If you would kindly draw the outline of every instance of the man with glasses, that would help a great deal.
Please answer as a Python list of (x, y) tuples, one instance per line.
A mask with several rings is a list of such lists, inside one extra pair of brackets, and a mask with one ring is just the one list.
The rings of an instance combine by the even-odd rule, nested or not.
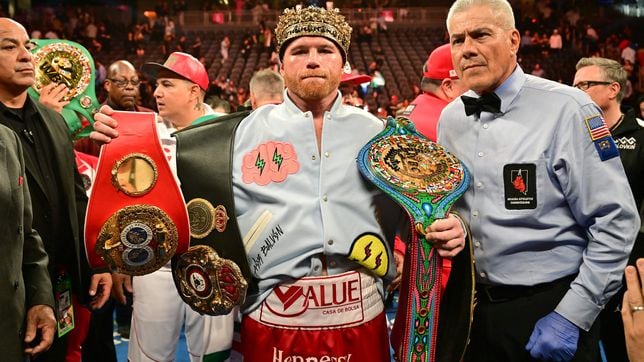
[[(137, 101), (139, 97), (139, 87), (141, 83), (140, 79), (134, 66), (128, 60), (117, 60), (108, 67), (108, 74), (103, 86), (107, 93), (107, 100), (103, 103), (108, 105), (115, 110), (123, 111), (146, 112), (154, 112), (151, 109), (138, 105)], [(99, 156), (100, 147), (89, 138), (84, 138), (75, 142), (75, 150), (95, 156)], [(111, 339), (111, 315), (110, 317), (110, 341)]]
[[(603, 111), (606, 125), (610, 130), (617, 146), (632, 191), (638, 208), (642, 210), (644, 195), (644, 189), (641, 184), (644, 179), (644, 121), (637, 118), (633, 109), (623, 112), (621, 108), (621, 103), (626, 88), (627, 74), (622, 65), (611, 59), (594, 57), (580, 59), (576, 66), (577, 71), (574, 78), (574, 86), (586, 92)], [(620, 304), (625, 288), (624, 286), (610, 301), (600, 315), (601, 337), (608, 361), (628, 361), (626, 350), (622, 319), (620, 313)], [(629, 264), (633, 266), (637, 258), (644, 257), (644, 235), (640, 230), (629, 259)]]
[(115, 110), (125, 111), (148, 112), (153, 112), (149, 109), (136, 104), (139, 96), (139, 86), (141, 83), (135, 68), (131, 63), (125, 60), (117, 60), (108, 67), (108, 76), (104, 83), (104, 88), (108, 95), (107, 99), (105, 103)]

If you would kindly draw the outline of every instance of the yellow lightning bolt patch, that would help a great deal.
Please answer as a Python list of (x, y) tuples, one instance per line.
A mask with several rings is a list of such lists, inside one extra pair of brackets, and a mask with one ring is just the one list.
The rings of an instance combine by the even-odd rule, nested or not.
[(371, 233), (365, 233), (356, 238), (352, 244), (348, 258), (356, 262), (366, 268), (373, 271), (378, 276), (382, 277), (387, 273), (389, 262), (387, 250), (382, 239), (378, 235)]

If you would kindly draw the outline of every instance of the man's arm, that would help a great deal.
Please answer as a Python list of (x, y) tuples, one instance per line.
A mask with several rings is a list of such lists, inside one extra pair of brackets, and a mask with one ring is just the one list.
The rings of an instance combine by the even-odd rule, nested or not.
[[(566, 202), (577, 223), (577, 227), (570, 226), (570, 230), (585, 234), (587, 242), (582, 252), (579, 271), (571, 286), (554, 311), (537, 321), (526, 347), (534, 359), (567, 361), (572, 359), (576, 353), (580, 329), (588, 331), (604, 306), (619, 287), (622, 273), (635, 239), (640, 222), (633, 197), (616, 148), (610, 135), (606, 136), (592, 130), (605, 128), (600, 111), (594, 104), (586, 104), (572, 118), (562, 119), (551, 152), (552, 168)], [(572, 246), (571, 253), (578, 253)]]
[[(24, 178), (21, 186), (23, 195), (23, 231), (24, 232), (22, 270), (25, 288), (25, 297), (27, 312), (26, 323), (25, 344), (37, 343), (36, 346), (26, 348), (25, 353), (33, 357), (45, 351), (51, 346), (56, 328), (56, 321), (53, 310), (54, 300), (52, 286), (47, 268), (48, 258), (41, 239), (37, 232), (32, 227), (32, 217), (31, 200), (26, 178)], [(21, 164), (21, 175), (25, 174), (21, 145), (16, 140), (17, 147)], [(37, 335), (40, 335), (40, 339), (36, 340)]]
[[(588, 123), (601, 114), (599, 108), (591, 103), (580, 108), (572, 119), (563, 120), (554, 144), (555, 159), (552, 166), (566, 201), (581, 230), (583, 230), (588, 241), (583, 253), (578, 275), (571, 284), (571, 288), (556, 307), (555, 311), (583, 330), (589, 330), (600, 311), (620, 287), (623, 271), (640, 226), (639, 215), (619, 156), (611, 138), (593, 140)], [(614, 148), (614, 155), (605, 151)]]

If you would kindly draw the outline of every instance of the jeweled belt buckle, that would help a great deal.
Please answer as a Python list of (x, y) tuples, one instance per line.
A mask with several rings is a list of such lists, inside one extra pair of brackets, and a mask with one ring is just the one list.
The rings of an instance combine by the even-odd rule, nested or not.
[(104, 224), (99, 234), (95, 250), (109, 266), (112, 271), (132, 275), (142, 275), (153, 272), (167, 263), (174, 254), (178, 245), (178, 233), (175, 225), (165, 212), (154, 206), (141, 204), (124, 207), (112, 215)]
[(183, 300), (193, 309), (201, 314), (214, 315), (224, 315), (230, 313), (235, 306), (240, 305), (244, 302), (248, 285), (242, 274), (240, 269), (233, 261), (220, 257), (214, 249), (205, 245), (191, 246), (185, 253), (174, 257), (172, 266), (173, 278), (178, 291)]

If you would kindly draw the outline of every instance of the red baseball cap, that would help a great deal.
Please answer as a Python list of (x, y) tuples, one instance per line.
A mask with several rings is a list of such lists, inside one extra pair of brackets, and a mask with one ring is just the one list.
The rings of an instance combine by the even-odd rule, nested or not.
[(441, 80), (446, 78), (459, 79), (453, 65), (451, 55), (450, 44), (444, 44), (434, 49), (430, 54), (426, 63), (426, 70), (423, 74), (423, 78), (427, 78)]
[(159, 72), (163, 69), (167, 70), (177, 75), (182, 78), (192, 82), (200, 86), (204, 91), (208, 89), (209, 81), (207, 71), (202, 63), (191, 55), (183, 52), (172, 52), (163, 65), (158, 63), (149, 62), (144, 64), (141, 69), (144, 74), (152, 79), (156, 79)]
[[(342, 74), (340, 83), (348, 83), (354, 85), (359, 85), (367, 82), (371, 82), (372, 78), (372, 77), (366, 74), (355, 74), (351, 72), (351, 69), (345, 69), (345, 70)], [(347, 73), (346, 70), (350, 70)]]

